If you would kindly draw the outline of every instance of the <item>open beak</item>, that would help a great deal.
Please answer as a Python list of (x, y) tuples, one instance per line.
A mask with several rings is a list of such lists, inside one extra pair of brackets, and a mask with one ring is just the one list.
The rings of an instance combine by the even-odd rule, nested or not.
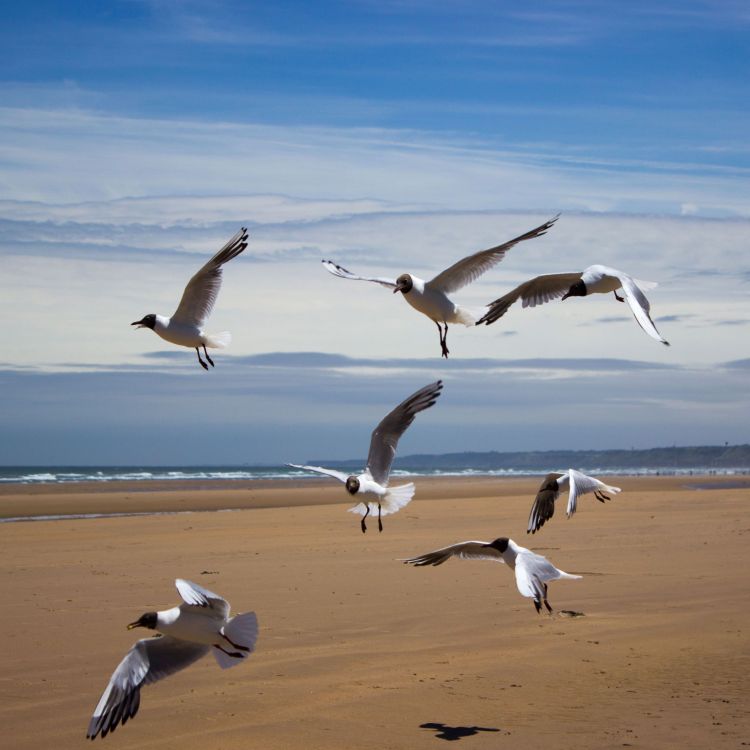
[(403, 286), (399, 284), (396, 287), (393, 291), (394, 294), (399, 292), (403, 292)]
[(145, 326), (142, 319), (141, 321), (137, 321), (130, 324), (132, 326), (137, 326), (137, 328), (141, 328), (145, 327)]

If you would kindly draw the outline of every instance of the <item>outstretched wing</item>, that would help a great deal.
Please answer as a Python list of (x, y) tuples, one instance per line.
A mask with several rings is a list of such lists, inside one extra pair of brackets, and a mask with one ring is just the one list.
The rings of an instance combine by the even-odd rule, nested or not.
[(477, 325), (484, 324), (488, 325), (494, 322), (504, 315), (510, 307), (520, 298), (524, 308), (537, 306), (563, 296), (575, 282), (580, 280), (582, 273), (563, 273), (543, 275), (536, 277), (523, 283), (510, 292), (490, 303), (488, 312), (477, 321)]
[(620, 279), (626, 299), (636, 320), (640, 326), (648, 335), (666, 345), (669, 346), (669, 342), (664, 339), (656, 328), (650, 316), (650, 305), (648, 300), (633, 279), (627, 276), (622, 276)]
[(373, 282), (390, 289), (395, 289), (396, 285), (395, 281), (380, 277), (366, 277), (357, 275), (329, 260), (322, 260), (324, 268), (330, 273), (341, 278), (353, 280), (359, 280)]
[(318, 473), (332, 477), (346, 484), (346, 482), (349, 475), (342, 472), (317, 466), (299, 465), (288, 463), (286, 465), (291, 467)]
[[(569, 469), (568, 473), (570, 481), (569, 494), (566, 512), (568, 519), (576, 512), (577, 506), (577, 500), (579, 496), (590, 493), (597, 493), (597, 497), (602, 493), (610, 492), (615, 494), (620, 492), (620, 488), (607, 485), (599, 480), (575, 470)], [(605, 494), (605, 499), (609, 499)]]
[(248, 233), (246, 228), (243, 228), (228, 241), (226, 245), (209, 260), (191, 279), (184, 290), (180, 303), (172, 317), (174, 321), (202, 328), (207, 320), (213, 308), (221, 286), (222, 278), (222, 266), (243, 252), (247, 246)]
[(230, 611), (230, 606), (228, 602), (218, 595), (190, 581), (183, 579), (176, 579), (175, 583), (178, 591), (185, 604), (202, 608), (208, 608), (214, 611), (223, 618), (227, 618)]
[(372, 433), (370, 447), (367, 464), (367, 468), (374, 480), (382, 486), (387, 484), (390, 471), (400, 437), (411, 424), (417, 413), (432, 406), (440, 395), (443, 385), (441, 379), (417, 391), (392, 410), (378, 425)]
[(447, 294), (454, 292), (472, 282), (504, 258), (506, 252), (515, 245), (522, 241), (528, 240), (545, 234), (553, 225), (559, 217), (559, 215), (526, 233), (495, 247), (480, 251), (464, 258), (443, 271), (427, 283), (428, 286)]
[(461, 559), (488, 560), (504, 563), (503, 557), (500, 552), (489, 543), (482, 541), (465, 541), (411, 558), (402, 561), (406, 564), (412, 564), (416, 566), (440, 565), (452, 557), (457, 557)]
[(103, 737), (116, 729), (119, 724), (123, 725), (137, 714), (140, 702), (140, 690), (142, 686), (155, 682), (183, 669), (198, 660), (209, 651), (210, 646), (176, 639), (166, 636), (159, 636), (154, 638), (139, 640), (129, 651), (115, 670), (95, 709), (89, 724), (86, 737), (93, 740), (99, 733)]
[(582, 576), (567, 573), (557, 568), (546, 558), (529, 550), (525, 549), (518, 553), (515, 563), (515, 574), (518, 590), (523, 596), (533, 598), (538, 601), (546, 599), (546, 582), (563, 578), (578, 579)]
[(539, 489), (531, 509), (527, 529), (527, 533), (534, 533), (542, 527), (546, 521), (552, 518), (554, 511), (555, 502), (560, 494), (560, 490), (557, 479), (564, 475), (557, 473), (549, 473), (544, 479)]

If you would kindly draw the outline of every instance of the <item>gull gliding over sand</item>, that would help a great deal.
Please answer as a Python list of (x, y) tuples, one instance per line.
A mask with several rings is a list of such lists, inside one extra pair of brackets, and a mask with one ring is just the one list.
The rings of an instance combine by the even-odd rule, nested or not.
[[(627, 302), (638, 324), (651, 337), (668, 346), (669, 344), (659, 333), (650, 316), (650, 304), (643, 291), (655, 288), (658, 283), (636, 280), (623, 272), (613, 268), (601, 265), (591, 265), (582, 272), (551, 274), (538, 276), (523, 283), (510, 292), (490, 303), (488, 312), (477, 321), (477, 325), (485, 324), (489, 325), (504, 315), (512, 304), (520, 298), (524, 308), (540, 305), (559, 297), (564, 300), (570, 297), (613, 292), (616, 299), (620, 302)], [(624, 297), (617, 295), (617, 289), (622, 289)]]
[(577, 498), (584, 494), (593, 493), (601, 503), (611, 499), (605, 492), (616, 494), (622, 490), (618, 487), (610, 486), (593, 477), (589, 476), (570, 468), (566, 473), (549, 473), (544, 479), (538, 491), (530, 512), (527, 533), (534, 533), (542, 527), (547, 520), (551, 519), (554, 513), (555, 503), (561, 492), (568, 486), (569, 492), (566, 514), (569, 519), (577, 510)]
[(420, 389), (401, 403), (385, 416), (372, 433), (366, 468), (360, 475), (348, 475), (342, 472), (315, 466), (287, 464), (292, 467), (319, 473), (336, 478), (346, 485), (346, 489), (351, 495), (358, 496), (362, 494), (375, 496), (375, 500), (363, 499), (349, 511), (362, 515), (361, 524), (362, 533), (366, 532), (366, 517), (377, 508), (379, 532), (383, 529), (381, 516), (396, 512), (409, 503), (416, 491), (413, 483), (388, 488), (389, 475), (399, 439), (414, 420), (417, 413), (433, 406), (440, 394), (443, 386), (442, 381), (437, 381)]
[(203, 330), (215, 304), (222, 282), (222, 266), (243, 252), (247, 246), (247, 229), (243, 228), (193, 276), (185, 288), (180, 303), (171, 318), (152, 313), (131, 324), (140, 328), (149, 328), (166, 341), (177, 345), (195, 349), (201, 366), (208, 371), (208, 364), (201, 358), (199, 348), (202, 347), (207, 361), (213, 368), (214, 364), (205, 347), (224, 348), (231, 342), (230, 332), (207, 335)]
[(137, 641), (115, 670), (95, 709), (87, 730), (87, 738), (104, 737), (136, 715), (139, 708), (141, 687), (157, 681), (187, 667), (211, 651), (222, 669), (232, 667), (247, 658), (254, 648), (258, 632), (257, 618), (254, 612), (229, 617), (230, 605), (226, 600), (202, 587), (185, 579), (177, 579), (175, 583), (184, 603), (167, 610), (145, 613), (136, 621), (127, 625), (128, 629), (143, 627), (158, 631), (161, 635)]
[(404, 560), (404, 564), (412, 564), (416, 566), (440, 565), (453, 556), (461, 559), (488, 560), (505, 563), (514, 570), (517, 588), (524, 597), (532, 598), (537, 612), (541, 612), (542, 602), (551, 614), (552, 609), (547, 599), (547, 582), (560, 579), (581, 579), (580, 575), (572, 575), (558, 569), (545, 558), (515, 543), (512, 539), (501, 537), (491, 542), (477, 541), (462, 542), (415, 557)]
[(470, 311), (452, 302), (448, 295), (462, 288), (472, 282), (504, 258), (506, 252), (519, 242), (544, 235), (552, 226), (559, 217), (555, 217), (530, 231), (498, 246), (481, 251), (464, 258), (440, 273), (429, 281), (425, 281), (412, 274), (404, 273), (394, 281), (386, 278), (359, 276), (328, 260), (323, 260), (324, 267), (332, 274), (345, 279), (370, 281), (392, 289), (393, 293), (401, 292), (405, 300), (414, 308), (435, 322), (439, 331), (442, 356), (447, 358), (449, 353), (447, 346), (447, 332), (449, 323), (458, 323), (468, 326), (475, 325), (476, 319)]

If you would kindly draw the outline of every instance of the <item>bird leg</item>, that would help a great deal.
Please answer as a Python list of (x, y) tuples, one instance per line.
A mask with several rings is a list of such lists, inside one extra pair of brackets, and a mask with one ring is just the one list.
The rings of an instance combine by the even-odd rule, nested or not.
[(362, 518), (361, 521), (361, 527), (362, 533), (366, 533), (367, 528), (366, 525), (365, 520), (367, 516), (368, 516), (370, 511), (370, 507), (369, 504), (366, 504), (366, 512)]
[(441, 327), (439, 322), (435, 321), (438, 327), (440, 336), (441, 352), (442, 357), (448, 358), (449, 351), (447, 347), (447, 332), (448, 328), (447, 323), (444, 323), (445, 327), (445, 332)]
[(553, 613), (553, 609), (552, 608), (545, 597), (543, 601), (544, 604), (549, 613), (551, 614)]
[(200, 364), (203, 368), (204, 370), (208, 370), (208, 365), (204, 362), (200, 356), (200, 353), (198, 347), (195, 348), (197, 354), (198, 360)]
[(625, 300), (624, 298), (619, 296), (616, 291), (613, 291), (613, 293), (617, 301), (622, 302), (626, 301)]
[(611, 500), (611, 498), (602, 492), (600, 491), (596, 491), (594, 492), (596, 499), (600, 502), (604, 503), (605, 500)]
[(244, 658), (242, 653), (236, 652), (232, 652), (228, 651), (221, 646), (217, 644), (213, 644), (215, 648), (219, 649), (221, 651), (227, 655), (233, 658)]
[(379, 532), (382, 532), (383, 528), (381, 517), (381, 505), (382, 504), (378, 503), (378, 522)]
[(232, 641), (223, 631), (220, 635), (233, 647), (242, 651), (250, 652), (251, 650), (250, 648), (238, 644)]
[(533, 602), (537, 613), (541, 613), (541, 604), (539, 600), (534, 598)]
[(204, 343), (203, 348), (204, 354), (209, 364), (213, 367), (215, 366), (213, 361), (209, 355), (208, 355), (205, 344)]

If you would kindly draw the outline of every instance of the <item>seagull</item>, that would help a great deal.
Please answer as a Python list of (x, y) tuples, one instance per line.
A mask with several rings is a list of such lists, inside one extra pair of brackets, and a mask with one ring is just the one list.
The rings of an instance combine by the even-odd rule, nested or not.
[(556, 568), (544, 557), (515, 543), (512, 539), (501, 537), (491, 542), (477, 541), (462, 542), (402, 561), (406, 564), (412, 564), (416, 566), (439, 565), (454, 556), (463, 559), (472, 559), (489, 560), (508, 564), (515, 572), (516, 586), (523, 597), (533, 598), (536, 611), (540, 613), (542, 602), (550, 614), (553, 610), (547, 600), (547, 581), (562, 579), (579, 579), (583, 576), (569, 574)]
[(190, 280), (185, 289), (179, 305), (171, 318), (156, 314), (149, 314), (130, 324), (139, 328), (150, 328), (162, 338), (170, 343), (195, 349), (201, 366), (208, 371), (208, 365), (201, 357), (199, 347), (202, 347), (207, 361), (213, 368), (214, 364), (205, 347), (224, 348), (231, 342), (231, 335), (228, 331), (210, 335), (204, 333), (203, 329), (212, 311), (221, 287), (222, 277), (222, 266), (243, 252), (247, 246), (248, 234), (246, 228), (242, 228)]
[[(613, 268), (601, 265), (591, 265), (582, 272), (541, 275), (523, 283), (507, 294), (490, 303), (488, 312), (476, 322), (477, 326), (483, 324), (489, 325), (504, 315), (510, 306), (520, 298), (524, 308), (540, 305), (559, 297), (564, 300), (570, 297), (612, 292), (619, 303), (627, 301), (638, 324), (649, 336), (669, 347), (669, 342), (664, 339), (656, 328), (650, 316), (650, 304), (643, 291), (655, 288), (658, 283), (637, 280), (623, 272)], [(624, 297), (617, 294), (617, 289), (622, 289)]]
[(420, 389), (401, 403), (385, 416), (372, 433), (367, 464), (363, 472), (357, 476), (317, 466), (286, 464), (292, 467), (333, 477), (345, 484), (348, 492), (352, 495), (364, 494), (375, 495), (375, 500), (363, 499), (348, 511), (362, 515), (361, 530), (366, 533), (366, 517), (377, 508), (379, 532), (383, 530), (381, 516), (396, 512), (408, 504), (416, 491), (413, 483), (388, 488), (391, 466), (395, 456), (399, 439), (412, 423), (417, 413), (433, 406), (440, 394), (443, 386), (439, 380)]
[(414, 308), (435, 322), (439, 330), (440, 342), (443, 357), (447, 358), (449, 353), (447, 346), (447, 332), (449, 323), (458, 323), (472, 327), (476, 322), (475, 316), (468, 310), (455, 304), (448, 296), (472, 282), (504, 258), (506, 252), (516, 244), (545, 234), (553, 226), (559, 215), (536, 228), (501, 245), (478, 252), (462, 259), (437, 275), (429, 281), (425, 281), (412, 274), (406, 273), (399, 276), (395, 282), (388, 278), (359, 276), (329, 260), (322, 260), (325, 269), (332, 274), (341, 278), (374, 282), (392, 290), (394, 294), (401, 291), (405, 300)]
[(128, 629), (143, 627), (158, 631), (161, 635), (140, 640), (133, 646), (115, 670), (95, 709), (87, 730), (87, 738), (94, 740), (100, 733), (102, 738), (136, 715), (139, 708), (141, 687), (157, 681), (187, 667), (211, 651), (222, 669), (233, 667), (249, 656), (254, 649), (258, 633), (257, 617), (254, 612), (229, 617), (230, 605), (226, 600), (202, 587), (184, 579), (176, 579), (175, 584), (184, 603), (167, 610), (146, 613), (128, 625)]
[(578, 496), (594, 492), (596, 499), (603, 503), (611, 499), (605, 492), (616, 494), (622, 490), (618, 487), (610, 486), (593, 477), (589, 476), (570, 468), (566, 473), (549, 473), (544, 479), (539, 489), (531, 509), (528, 525), (527, 532), (533, 534), (542, 527), (547, 520), (551, 519), (554, 514), (555, 502), (564, 488), (569, 487), (568, 502), (566, 512), (568, 519), (576, 512)]
[(569, 519), (576, 511), (579, 497), (593, 491), (595, 497), (600, 503), (612, 499), (604, 492), (610, 492), (614, 495), (621, 491), (619, 487), (614, 487), (573, 469), (568, 469), (564, 474), (550, 473), (545, 477), (534, 500), (529, 517), (529, 526), (526, 530), (526, 534), (535, 534), (555, 513), (555, 502), (563, 490), (568, 486), (568, 507), (564, 510)]

